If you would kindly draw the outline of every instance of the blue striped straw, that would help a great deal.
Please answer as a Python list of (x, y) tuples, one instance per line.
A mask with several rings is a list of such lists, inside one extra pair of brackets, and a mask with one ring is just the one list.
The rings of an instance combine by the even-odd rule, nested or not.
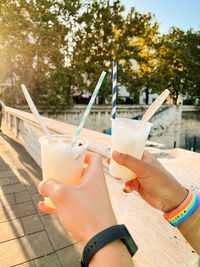
[(116, 117), (116, 98), (117, 82), (117, 62), (114, 62), (113, 65), (113, 87), (112, 102), (112, 119), (115, 119)]
[(103, 71), (99, 79), (95, 89), (90, 100), (83, 116), (79, 126), (76, 132), (72, 142), (71, 145), (72, 146), (74, 146), (76, 142), (76, 140), (80, 133), (86, 121), (90, 111), (92, 107), (96, 97), (98, 93), (102, 83), (106, 74), (106, 73), (107, 72)]

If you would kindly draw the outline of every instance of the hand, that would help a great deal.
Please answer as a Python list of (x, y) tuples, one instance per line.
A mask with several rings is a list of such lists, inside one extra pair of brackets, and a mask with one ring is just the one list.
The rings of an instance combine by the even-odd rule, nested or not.
[(171, 175), (151, 153), (144, 151), (142, 160), (139, 160), (127, 154), (117, 153), (119, 152), (114, 151), (112, 155), (113, 159), (118, 163), (126, 167), (131, 170), (136, 174), (137, 178), (129, 181), (124, 184), (123, 189), (124, 192), (129, 193), (134, 190), (138, 192), (143, 199), (151, 205), (151, 206), (164, 212), (168, 212), (174, 209), (180, 205), (186, 197), (188, 193), (178, 182), (175, 178)]
[(41, 182), (38, 187), (39, 192), (44, 197), (50, 197), (56, 208), (55, 210), (46, 206), (44, 202), (40, 202), (38, 206), (40, 210), (48, 213), (57, 214), (66, 230), (70, 233), (72, 237), (78, 241), (84, 247), (87, 242), (96, 234), (106, 228), (117, 224), (117, 222), (111, 205), (102, 165), (102, 160), (100, 156), (94, 153), (86, 153), (85, 163), (89, 164), (79, 184), (75, 186), (63, 184), (53, 179), (51, 179)]

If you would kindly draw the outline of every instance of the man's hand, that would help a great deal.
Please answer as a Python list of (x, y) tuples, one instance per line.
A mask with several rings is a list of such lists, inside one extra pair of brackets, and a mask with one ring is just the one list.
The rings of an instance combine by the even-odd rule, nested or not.
[(96, 234), (106, 228), (117, 224), (117, 222), (111, 205), (102, 166), (102, 160), (100, 156), (94, 153), (86, 153), (85, 163), (89, 164), (79, 184), (76, 186), (69, 185), (61, 183), (53, 179), (41, 182), (38, 187), (40, 194), (44, 197), (50, 197), (57, 210), (47, 207), (44, 202), (40, 202), (38, 206), (40, 210), (46, 212), (46, 213), (57, 214), (66, 230), (83, 246)]

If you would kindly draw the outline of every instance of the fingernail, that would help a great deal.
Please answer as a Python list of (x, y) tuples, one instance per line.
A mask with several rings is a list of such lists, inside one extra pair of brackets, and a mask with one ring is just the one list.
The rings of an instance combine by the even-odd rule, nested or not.
[(116, 151), (113, 151), (113, 154), (115, 158), (118, 158), (120, 155), (120, 153)]
[(107, 164), (110, 165), (110, 159), (109, 157), (106, 161)]
[(123, 188), (123, 192), (128, 193), (132, 192), (131, 191), (130, 187), (127, 187), (127, 186)]

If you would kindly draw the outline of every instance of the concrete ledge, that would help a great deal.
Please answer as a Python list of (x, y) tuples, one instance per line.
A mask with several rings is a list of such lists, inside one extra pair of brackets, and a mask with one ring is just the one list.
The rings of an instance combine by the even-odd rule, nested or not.
[[(40, 146), (38, 140), (38, 138), (44, 135), (42, 130), (35, 117), (30, 113), (16, 109), (11, 108), (6, 106), (5, 122), (8, 127), (13, 131), (18, 138), (22, 140), (26, 149), (31, 155), (36, 162), (41, 166), (40, 161)], [(88, 129), (84, 128), (81, 133), (81, 136), (87, 138), (89, 141), (89, 150), (96, 152), (100, 154), (104, 157), (108, 157), (110, 150), (110, 137), (109, 135), (98, 132)], [(76, 126), (48, 118), (42, 116), (45, 123), (52, 134), (65, 134), (74, 135), (78, 127)], [(151, 142), (147, 141), (147, 146), (156, 147), (160, 147), (158, 148), (163, 149), (166, 147), (163, 145), (155, 142)]]
[[(8, 107), (6, 107), (5, 122), (9, 129), (14, 132), (19, 139), (23, 142), (25, 148), (37, 163), (41, 166), (40, 157), (40, 146), (38, 141), (39, 137), (43, 136), (44, 134), (37, 121), (34, 116), (30, 113)], [(102, 133), (96, 132), (92, 130), (87, 129), (83, 129), (80, 136), (87, 138), (89, 141), (89, 150), (98, 152), (103, 156), (108, 156), (109, 154), (110, 140), (110, 136)], [(51, 133), (56, 134), (65, 134), (74, 135), (76, 131), (77, 127), (69, 124), (48, 118), (42, 117), (44, 121)]]

